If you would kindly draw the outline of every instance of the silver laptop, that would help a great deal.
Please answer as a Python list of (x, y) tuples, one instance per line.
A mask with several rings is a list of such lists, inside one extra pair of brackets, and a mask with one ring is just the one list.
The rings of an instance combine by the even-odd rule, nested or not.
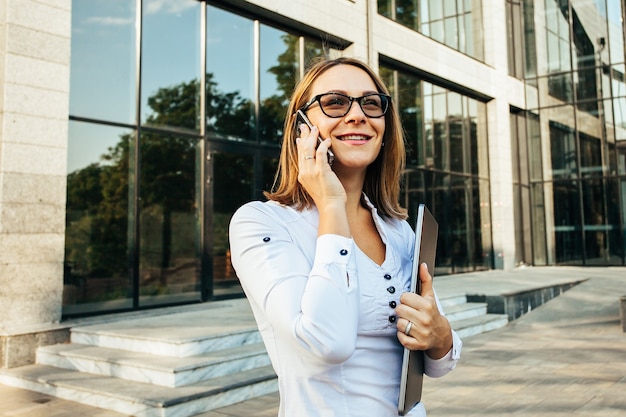
[[(426, 262), (430, 275), (434, 277), (434, 270), (438, 232), (438, 224), (430, 212), (424, 204), (419, 204), (415, 229), (415, 245), (411, 281), (411, 291), (419, 294), (421, 290), (421, 283), (418, 276), (420, 264)], [(403, 416), (421, 401), (424, 364), (424, 351), (413, 351), (404, 349), (398, 409), (399, 415)]]

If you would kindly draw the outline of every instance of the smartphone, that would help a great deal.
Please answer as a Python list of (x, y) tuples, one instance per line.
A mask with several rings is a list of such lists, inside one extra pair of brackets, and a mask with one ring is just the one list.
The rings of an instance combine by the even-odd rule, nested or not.
[[(297, 114), (296, 128), (299, 124), (298, 120), (300, 120), (305, 123), (306, 123), (309, 128), (312, 129), (313, 127), (312, 123), (310, 122), (308, 118), (302, 110), (297, 110), (296, 114)], [(329, 149), (327, 152), (328, 160), (329, 165), (332, 165), (333, 162), (335, 157), (333, 152)], [(322, 138), (318, 136), (318, 144), (322, 142), (323, 140)]]

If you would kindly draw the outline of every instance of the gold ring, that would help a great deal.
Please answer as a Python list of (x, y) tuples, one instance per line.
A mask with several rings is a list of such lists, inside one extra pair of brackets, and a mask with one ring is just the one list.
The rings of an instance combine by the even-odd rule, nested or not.
[(408, 321), (408, 323), (405, 329), (404, 333), (408, 336), (412, 327), (413, 323), (410, 321)]
[(304, 159), (307, 160), (313, 159), (316, 157), (312, 156), (305, 156)]

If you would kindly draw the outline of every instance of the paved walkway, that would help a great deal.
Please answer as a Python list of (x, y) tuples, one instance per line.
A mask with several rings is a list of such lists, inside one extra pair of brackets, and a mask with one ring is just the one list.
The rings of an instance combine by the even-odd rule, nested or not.
[[(429, 417), (519, 416), (538, 417), (622, 417), (626, 415), (626, 333), (622, 332), (619, 316), (619, 298), (626, 293), (626, 268), (586, 268), (551, 267), (518, 269), (512, 272), (494, 271), (435, 278), (438, 293), (455, 292), (498, 294), (522, 290), (539, 281), (546, 285), (580, 279), (586, 281), (501, 329), (465, 339), (462, 358), (455, 371), (441, 379), (425, 379), (423, 396)], [(0, 416), (39, 417), (82, 416), (105, 417), (121, 417), (118, 414), (39, 394), (0, 385)], [(277, 416), (278, 395), (274, 394), (247, 401), (199, 415), (201, 417)]]

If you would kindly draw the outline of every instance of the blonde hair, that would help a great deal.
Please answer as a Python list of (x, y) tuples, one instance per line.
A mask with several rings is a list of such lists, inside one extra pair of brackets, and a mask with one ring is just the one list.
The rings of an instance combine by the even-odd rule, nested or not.
[[(272, 190), (264, 193), (267, 198), (283, 204), (293, 206), (298, 210), (312, 207), (315, 203), (298, 181), (298, 163), (296, 143), (296, 119), (295, 112), (310, 99), (311, 86), (318, 77), (330, 68), (340, 65), (351, 65), (361, 69), (367, 73), (376, 85), (378, 92), (389, 95), (389, 91), (380, 77), (367, 64), (352, 58), (343, 57), (334, 59), (326, 59), (316, 62), (307, 72), (295, 88), (288, 107), (284, 125), (284, 134), (279, 163)], [(405, 143), (399, 115), (394, 103), (391, 99), (385, 117), (385, 131), (381, 151), (375, 161), (367, 168), (363, 191), (382, 216), (403, 219), (407, 219), (407, 211), (399, 205), (401, 174), (405, 166)]]

